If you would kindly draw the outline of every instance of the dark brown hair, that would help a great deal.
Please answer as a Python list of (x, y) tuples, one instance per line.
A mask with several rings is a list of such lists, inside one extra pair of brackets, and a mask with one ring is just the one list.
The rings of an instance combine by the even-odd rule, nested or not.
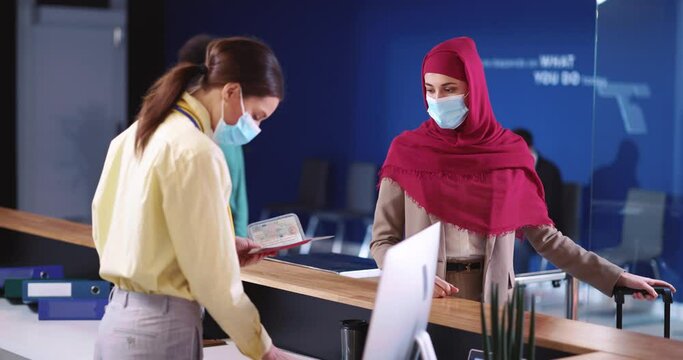
[(135, 144), (137, 153), (143, 152), (150, 138), (169, 113), (193, 79), (197, 79), (197, 86), (206, 90), (216, 87), (222, 87), (227, 83), (232, 82), (239, 83), (244, 97), (254, 96), (259, 97), (272, 96), (284, 100), (284, 82), (281, 68), (278, 61), (270, 48), (265, 44), (255, 39), (240, 37), (233, 37), (215, 40), (208, 45), (204, 64), (198, 65), (187, 62), (182, 62), (172, 68), (168, 72), (155, 82), (146, 95), (139, 113)]
[(180, 49), (178, 52), (178, 62), (189, 62), (195, 64), (203, 64), (205, 60), (206, 51), (208, 46), (214, 39), (213, 37), (207, 34), (200, 34), (194, 36), (188, 40), (186, 42)]

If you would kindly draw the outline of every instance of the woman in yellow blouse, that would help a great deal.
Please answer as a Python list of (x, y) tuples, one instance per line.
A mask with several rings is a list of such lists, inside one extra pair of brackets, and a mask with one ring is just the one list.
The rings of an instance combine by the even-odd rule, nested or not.
[(153, 85), (146, 96), (136, 122), (111, 142), (93, 203), (93, 236), (100, 259), (100, 276), (116, 285), (100, 327), (95, 358), (102, 359), (197, 359), (202, 357), (201, 324), (202, 305), (208, 310), (245, 355), (253, 359), (278, 359), (287, 357), (275, 347), (260, 322), (258, 311), (243, 291), (239, 266), (261, 260), (263, 255), (251, 256), (247, 253), (256, 245), (245, 239), (236, 239), (229, 209), (231, 182), (223, 154), (216, 143), (241, 145), (253, 139), (260, 131), (260, 124), (274, 112), (283, 98), (284, 90), (282, 71), (276, 57), (265, 44), (249, 38), (227, 38), (214, 41), (209, 45), (204, 65), (181, 63), (172, 68)]

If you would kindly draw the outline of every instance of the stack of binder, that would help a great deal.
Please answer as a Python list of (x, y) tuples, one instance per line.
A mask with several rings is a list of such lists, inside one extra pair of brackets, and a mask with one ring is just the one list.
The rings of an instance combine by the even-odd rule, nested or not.
[(59, 266), (37, 266), (33, 267), (13, 268), (0, 268), (0, 287), (4, 288), (4, 296), (9, 299), (19, 299), (26, 304), (37, 303), (39, 320), (100, 320), (104, 314), (104, 309), (107, 304), (111, 285), (107, 281), (63, 279), (63, 268)]
[(4, 289), (4, 296), (9, 299), (21, 299), (22, 289), (22, 281), (29, 279), (41, 279), (45, 280), (50, 279), (63, 279), (63, 267), (59, 265), (48, 265), (46, 266), (16, 267), (0, 268), (0, 289)]
[(63, 278), (63, 267), (58, 265), (47, 265), (45, 266), (20, 267), (0, 268), (0, 289), (4, 288), (5, 281), (8, 279), (59, 279)]

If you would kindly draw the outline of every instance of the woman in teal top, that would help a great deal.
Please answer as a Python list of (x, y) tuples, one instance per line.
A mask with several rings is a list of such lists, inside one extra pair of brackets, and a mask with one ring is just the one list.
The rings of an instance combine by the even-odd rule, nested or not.
[[(219, 144), (227, 163), (232, 182), (232, 190), (229, 203), (232, 212), (236, 236), (243, 237), (247, 237), (247, 229), (249, 214), (246, 185), (245, 163), (242, 146), (238, 146)], [(201, 34), (193, 37), (184, 44), (179, 51), (178, 56), (178, 62), (188, 62), (196, 64), (203, 64), (207, 47), (214, 37), (205, 34)]]
[(246, 184), (245, 164), (242, 146), (236, 146), (219, 144), (220, 147), (225, 157), (230, 175), (232, 180), (232, 191), (229, 201), (233, 216), (233, 219), (236, 235), (240, 237), (247, 237), (248, 213), (248, 206)]

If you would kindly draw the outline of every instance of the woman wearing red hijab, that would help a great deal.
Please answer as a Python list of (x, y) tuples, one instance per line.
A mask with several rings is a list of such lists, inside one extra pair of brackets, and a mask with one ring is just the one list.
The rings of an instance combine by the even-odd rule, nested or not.
[(463, 37), (446, 41), (433, 48), (424, 58), (422, 70), (423, 93), (430, 118), (415, 130), (407, 131), (395, 138), (391, 145), (380, 175), (380, 187), (373, 229), (372, 254), (381, 268), (385, 253), (391, 246), (439, 221), (443, 223), (434, 297), (454, 296), (479, 301), (490, 300), (490, 283), (509, 291), (514, 286), (513, 252), (516, 233), (525, 236), (538, 253), (560, 268), (611, 297), (615, 285), (647, 290), (648, 295), (635, 294), (636, 299), (657, 298), (653, 286), (667, 286), (676, 291), (669, 283), (631, 274), (591, 252), (586, 251), (556, 229), (548, 216), (542, 185), (534, 169), (534, 161), (523, 139), (501, 126), (495, 118), (490, 102), (482, 63), (473, 40)]

